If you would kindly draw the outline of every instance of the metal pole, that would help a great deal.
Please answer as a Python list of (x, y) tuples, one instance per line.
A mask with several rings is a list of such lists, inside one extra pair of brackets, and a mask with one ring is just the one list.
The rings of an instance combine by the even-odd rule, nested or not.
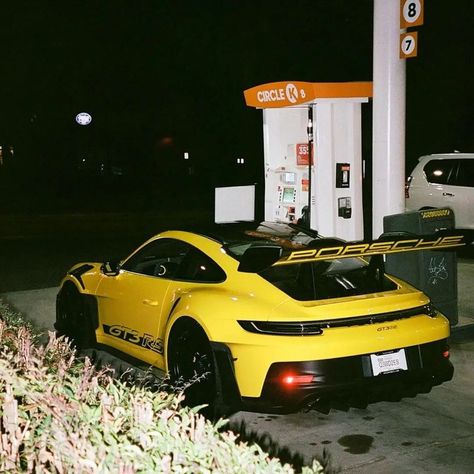
[(400, 24), (400, 0), (374, 0), (373, 70), (373, 196), (373, 237), (378, 238), (383, 231), (383, 216), (404, 212), (405, 206), (404, 195), (405, 173), (405, 111), (406, 65), (405, 60), (399, 58)]
[(313, 105), (310, 105), (308, 109), (308, 123), (307, 127), (308, 141), (308, 155), (309, 159), (308, 166), (308, 200), (307, 221), (307, 225), (310, 229), (311, 225), (311, 216), (312, 198), (311, 200), (312, 192), (312, 173), (313, 151), (313, 144), (314, 140), (313, 135)]

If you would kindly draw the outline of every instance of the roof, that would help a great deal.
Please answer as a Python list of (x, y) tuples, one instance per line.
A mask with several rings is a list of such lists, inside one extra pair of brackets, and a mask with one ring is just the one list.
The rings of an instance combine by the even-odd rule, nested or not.
[(427, 159), (474, 159), (474, 153), (466, 153), (455, 152), (451, 153), (443, 153), (424, 155), (418, 158), (419, 161)]

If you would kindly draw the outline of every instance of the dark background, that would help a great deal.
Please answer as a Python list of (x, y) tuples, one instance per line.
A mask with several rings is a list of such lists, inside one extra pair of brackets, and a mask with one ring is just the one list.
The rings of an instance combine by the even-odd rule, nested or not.
[[(193, 207), (210, 208), (213, 186), (254, 183), (263, 184), (263, 152), (261, 111), (245, 107), (242, 91), (257, 84), (283, 80), (318, 81), (371, 81), (372, 73), (373, 0), (217, 1), (66, 1), (12, 2), (1, 6), (0, 49), (0, 140), (4, 158), (0, 170), (0, 213), (131, 210), (169, 210)], [(473, 31), (474, 3), (470, 0), (439, 1), (425, 0), (425, 24), (417, 29), (419, 36), (418, 57), (407, 61), (407, 172), (412, 169), (419, 154), (473, 150)], [(371, 104), (364, 108), (363, 157), (371, 164)], [(79, 111), (92, 114), (92, 124), (82, 127), (74, 122)], [(245, 157), (245, 166), (237, 165), (237, 157)], [(190, 161), (183, 160), (184, 151), (190, 152)]]

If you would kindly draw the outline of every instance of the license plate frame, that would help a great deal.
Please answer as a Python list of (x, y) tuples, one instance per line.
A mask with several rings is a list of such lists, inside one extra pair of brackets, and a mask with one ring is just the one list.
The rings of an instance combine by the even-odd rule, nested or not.
[(374, 354), (370, 354), (370, 359), (372, 371), (373, 376), (377, 376), (387, 374), (394, 373), (402, 371), (407, 371), (408, 367), (405, 350), (404, 348), (396, 350), (382, 353)]

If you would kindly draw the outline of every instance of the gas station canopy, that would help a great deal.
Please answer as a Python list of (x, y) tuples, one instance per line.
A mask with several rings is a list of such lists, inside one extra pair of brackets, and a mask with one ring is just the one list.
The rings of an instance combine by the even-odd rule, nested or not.
[(316, 83), (296, 81), (286, 81), (269, 83), (253, 87), (244, 91), (244, 95), (247, 106), (259, 108), (275, 108), (288, 107), (310, 103), (318, 99), (328, 99), (366, 97), (373, 97), (373, 91), (372, 82), (342, 82)]

